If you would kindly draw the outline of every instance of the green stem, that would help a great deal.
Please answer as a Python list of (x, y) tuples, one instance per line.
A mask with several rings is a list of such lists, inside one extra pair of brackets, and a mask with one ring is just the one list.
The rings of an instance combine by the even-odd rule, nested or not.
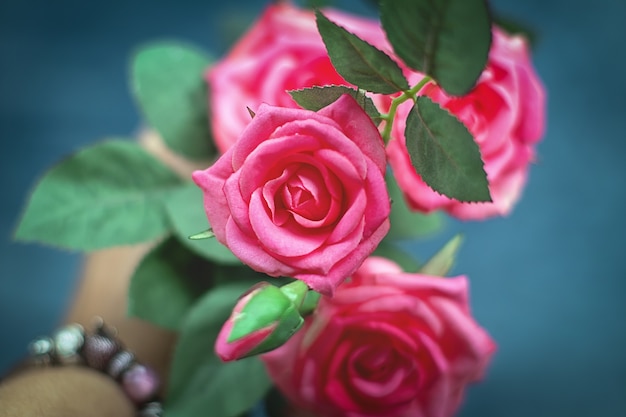
[(389, 111), (383, 118), (386, 122), (382, 135), (385, 145), (389, 142), (391, 134), (392, 127), (396, 112), (399, 105), (409, 100), (415, 100), (417, 94), (427, 83), (431, 81), (431, 77), (425, 76), (422, 80), (413, 87), (408, 90), (404, 91), (401, 95), (392, 100)]
[(303, 316), (310, 314), (314, 311), (318, 304), (321, 298), (321, 294), (313, 290), (309, 290), (306, 295), (299, 309), (300, 314)]

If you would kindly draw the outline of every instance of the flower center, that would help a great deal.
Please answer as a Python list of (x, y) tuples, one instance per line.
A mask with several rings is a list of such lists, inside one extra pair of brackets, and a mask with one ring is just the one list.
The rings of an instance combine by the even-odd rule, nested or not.
[(317, 227), (326, 226), (335, 222), (339, 213), (339, 204), (329, 191), (329, 187), (335, 186), (329, 183), (329, 179), (315, 167), (308, 165), (302, 165), (293, 171), (289, 178), (283, 184), (282, 188), (277, 206), (283, 207), (286, 212), (290, 213), (293, 219), (302, 226), (307, 227)]

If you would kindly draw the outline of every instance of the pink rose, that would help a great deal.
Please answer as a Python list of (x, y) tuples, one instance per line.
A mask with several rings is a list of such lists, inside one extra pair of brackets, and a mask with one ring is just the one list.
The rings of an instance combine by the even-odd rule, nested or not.
[[(298, 9), (288, 2), (269, 6), (262, 16), (238, 42), (227, 56), (208, 71), (206, 75), (210, 91), (210, 107), (213, 133), (218, 149), (223, 153), (234, 143), (250, 120), (246, 106), (255, 109), (262, 103), (285, 107), (298, 107), (286, 91), (308, 87), (327, 85), (349, 85), (337, 72), (331, 63), (322, 40), (318, 33), (313, 11)], [(333, 10), (323, 11), (333, 21), (376, 45), (386, 45), (387, 41), (378, 22), (353, 16)]]
[(272, 379), (287, 398), (296, 405), (324, 417), (446, 417), (453, 414), (461, 402), (466, 385), (481, 378), (495, 349), (495, 344), (489, 336), (471, 317), (468, 301), (468, 281), (464, 276), (445, 278), (405, 273), (395, 263), (383, 258), (371, 257), (366, 260), (349, 281), (338, 287), (333, 298), (323, 297), (314, 315), (307, 319), (303, 328), (281, 347), (261, 357)]
[(345, 95), (318, 112), (262, 105), (237, 142), (211, 168), (193, 173), (193, 180), (204, 190), (206, 214), (217, 239), (250, 267), (271, 276), (289, 276), (303, 280), (312, 288), (325, 294), (332, 294), (334, 288), (350, 275), (377, 246), (389, 229), (390, 203), (384, 179), (386, 161), (383, 142), (375, 125), (352, 97)]
[[(427, 95), (454, 114), (466, 125), (477, 141), (484, 161), (493, 202), (487, 203), (462, 203), (448, 198), (432, 190), (416, 173), (410, 162), (404, 139), (405, 121), (412, 104), (408, 102), (399, 107), (390, 142), (387, 149), (390, 164), (411, 209), (427, 212), (441, 209), (460, 219), (475, 220), (509, 213), (520, 196), (527, 177), (529, 165), (534, 159), (536, 145), (543, 135), (545, 126), (545, 91), (532, 66), (526, 41), (518, 36), (510, 36), (494, 27), (492, 45), (487, 66), (474, 90), (462, 98), (449, 97), (437, 86), (427, 86), (420, 94)], [(410, 78), (413, 85), (423, 77), (414, 73)]]

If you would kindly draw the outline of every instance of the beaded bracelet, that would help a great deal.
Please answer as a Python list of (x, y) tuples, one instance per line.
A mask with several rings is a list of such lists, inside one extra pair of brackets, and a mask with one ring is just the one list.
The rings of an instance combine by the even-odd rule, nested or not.
[(162, 417), (163, 413), (162, 406), (158, 399), (159, 379), (155, 371), (148, 367), (137, 362), (133, 353), (125, 349), (121, 343), (115, 336), (115, 329), (110, 329), (106, 327), (102, 319), (98, 317), (95, 324), (95, 331), (88, 335), (80, 324), (69, 324), (56, 331), (52, 337), (41, 337), (29, 343), (29, 350), (33, 363), (40, 365), (64, 365), (77, 364), (86, 366), (106, 374), (117, 382), (130, 400), (135, 404), (138, 410), (137, 417)]

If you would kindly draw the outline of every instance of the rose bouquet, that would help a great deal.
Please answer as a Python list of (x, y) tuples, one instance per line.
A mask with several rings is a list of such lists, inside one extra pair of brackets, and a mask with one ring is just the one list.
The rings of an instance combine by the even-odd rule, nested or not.
[(484, 0), (384, 0), (377, 3), (380, 20), (355, 16), (331, 8), (308, 10), (287, 2), (270, 4), (226, 56), (216, 61), (195, 47), (172, 42), (147, 45), (133, 56), (130, 85), (150, 128), (160, 137), (170, 153), (167, 162), (158, 159), (137, 141), (112, 138), (79, 151), (48, 171), (34, 190), (16, 233), (17, 238), (85, 251), (149, 241), (156, 243), (135, 270), (129, 290), (129, 313), (180, 334), (170, 373), (165, 407), (167, 416), (237, 417), (265, 399), (268, 411), (284, 416), (452, 416), (459, 408), (466, 385), (483, 377), (496, 344), (470, 314), (468, 277), (448, 277), (461, 239), (457, 235), (428, 260), (420, 262), (404, 251), (408, 240), (422, 239), (438, 230), (444, 214), (465, 220), (480, 220), (508, 214), (519, 199), (544, 128), (544, 90), (531, 64), (526, 38), (496, 26)]

